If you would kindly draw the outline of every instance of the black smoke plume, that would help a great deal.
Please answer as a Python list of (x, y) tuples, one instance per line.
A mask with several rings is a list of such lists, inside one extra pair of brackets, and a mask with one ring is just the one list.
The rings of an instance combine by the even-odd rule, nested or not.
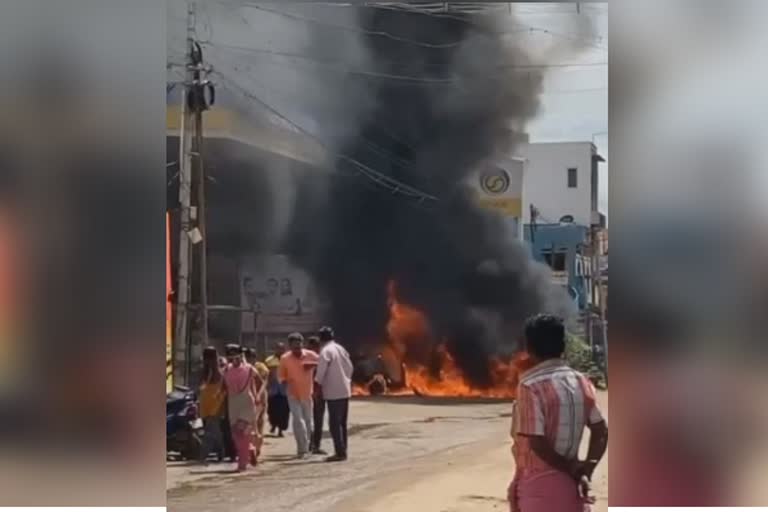
[[(338, 146), (334, 177), (328, 179), (321, 199), (312, 198), (315, 185), (305, 184), (283, 250), (315, 279), (332, 303), (331, 320), (340, 339), (353, 351), (386, 341), (387, 284), (394, 279), (399, 300), (425, 311), (433, 330), (432, 343), (444, 342), (469, 379), (480, 387), (490, 385), (488, 362), (491, 355), (510, 355), (517, 342), (522, 322), (530, 314), (563, 306), (543, 269), (531, 260), (528, 251), (515, 239), (501, 217), (475, 206), (467, 180), (480, 168), (511, 152), (523, 136), (522, 126), (538, 112), (542, 77), (523, 52), (504, 41), (503, 29), (487, 17), (462, 15), (440, 16), (386, 8), (360, 8), (359, 28), (378, 34), (361, 36), (370, 58), (370, 75), (349, 75), (368, 92), (369, 102), (356, 130)], [(411, 196), (374, 182), (360, 167), (374, 170), (431, 196)]]

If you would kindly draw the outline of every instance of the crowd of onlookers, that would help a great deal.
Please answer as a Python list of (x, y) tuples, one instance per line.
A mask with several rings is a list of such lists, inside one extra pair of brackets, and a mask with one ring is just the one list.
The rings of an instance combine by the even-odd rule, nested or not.
[[(258, 361), (254, 352), (235, 345), (226, 345), (226, 358), (220, 359), (215, 348), (204, 350), (200, 405), (205, 431), (202, 456), (205, 461), (214, 451), (221, 459), (228, 455), (237, 461), (239, 472), (257, 464), (262, 450), (266, 417), (274, 434), (282, 436), (291, 417), (298, 459), (313, 454), (325, 454), (321, 447), (322, 429), (326, 408), (335, 453), (324, 460), (331, 462), (347, 460), (347, 423), (353, 366), (347, 350), (337, 343), (332, 328), (323, 327), (306, 342), (300, 333), (289, 334), (287, 348), (282, 344), (263, 362)], [(570, 367), (563, 358), (566, 350), (565, 328), (561, 319), (546, 315), (536, 315), (525, 324), (525, 356), (515, 361), (520, 373), (513, 405), (511, 429), (515, 474), (508, 488), (510, 512), (584, 511), (595, 500), (591, 493), (591, 479), (607, 448), (607, 425), (598, 405), (596, 391), (588, 377)], [(585, 430), (591, 432), (586, 459), (579, 458), (579, 449)]]
[(279, 342), (274, 352), (263, 362), (259, 361), (254, 350), (231, 344), (225, 347), (225, 357), (220, 357), (216, 347), (207, 347), (203, 353), (203, 370), (200, 388), (200, 415), (205, 426), (200, 460), (205, 461), (215, 452), (219, 461), (226, 458), (237, 460), (239, 472), (258, 463), (263, 445), (265, 423), (269, 422), (271, 434), (283, 437), (291, 417), (298, 458), (302, 459), (311, 454), (326, 454), (321, 447), (325, 411), (327, 407), (329, 430), (333, 440), (334, 454), (324, 459), (329, 462), (347, 460), (347, 423), (353, 366), (347, 350), (336, 342), (333, 330), (329, 327), (324, 327), (306, 341), (301, 333), (290, 334), (287, 339), (288, 345)]

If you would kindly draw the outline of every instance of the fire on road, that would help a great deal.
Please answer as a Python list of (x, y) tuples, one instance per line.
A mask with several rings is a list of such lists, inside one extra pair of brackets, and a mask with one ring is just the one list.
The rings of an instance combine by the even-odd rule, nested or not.
[[(383, 393), (391, 395), (413, 395), (438, 397), (514, 398), (519, 374), (530, 366), (527, 357), (522, 353), (506, 360), (492, 356), (484, 373), (490, 377), (485, 386), (469, 380), (446, 347), (446, 342), (435, 339), (427, 316), (416, 307), (398, 300), (396, 282), (390, 281), (387, 288), (388, 296), (389, 319), (386, 326), (387, 339), (382, 342), (379, 351), (385, 371), (396, 384)], [(355, 396), (366, 396), (371, 394), (371, 386), (358, 384), (354, 388)], [(426, 359), (430, 364), (423, 364)]]

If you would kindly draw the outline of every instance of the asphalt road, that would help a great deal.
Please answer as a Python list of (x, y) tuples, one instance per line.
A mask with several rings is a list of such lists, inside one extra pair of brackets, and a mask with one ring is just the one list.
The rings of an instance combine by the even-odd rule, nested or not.
[[(441, 400), (405, 397), (353, 401), (350, 413), (350, 459), (343, 463), (325, 464), (320, 457), (299, 461), (294, 459), (295, 447), (291, 434), (282, 439), (267, 438), (262, 465), (244, 474), (233, 474), (234, 464), (212, 464), (207, 467), (170, 462), (167, 471), (168, 510), (203, 511), (210, 510), (288, 512), (469, 512), (484, 510), (506, 510), (505, 489), (513, 471), (509, 439), (510, 405), (503, 402), (480, 402), (472, 400)], [(597, 512), (606, 510), (607, 488), (607, 464), (603, 463), (596, 476)], [(323, 447), (330, 451), (331, 443), (326, 431)]]

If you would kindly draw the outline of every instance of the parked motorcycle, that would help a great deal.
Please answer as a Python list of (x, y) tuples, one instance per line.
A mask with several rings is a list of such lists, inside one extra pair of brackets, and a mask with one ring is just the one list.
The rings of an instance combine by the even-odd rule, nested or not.
[(204, 432), (203, 423), (198, 414), (197, 397), (195, 391), (182, 386), (175, 386), (173, 391), (167, 395), (166, 406), (166, 434), (167, 454), (178, 453), (183, 459), (192, 460), (199, 458)]

